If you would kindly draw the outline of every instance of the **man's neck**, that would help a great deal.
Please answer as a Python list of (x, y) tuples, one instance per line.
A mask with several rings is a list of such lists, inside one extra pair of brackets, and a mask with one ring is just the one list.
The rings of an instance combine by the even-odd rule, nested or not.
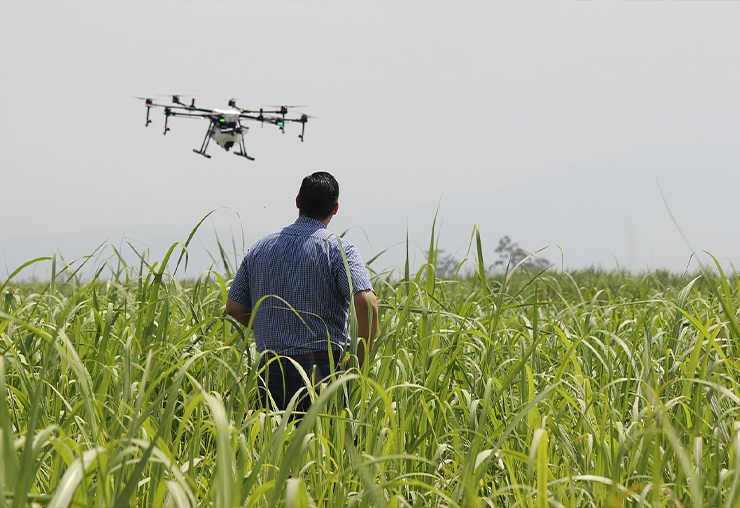
[(323, 223), (327, 228), (330, 222), (333, 217), (334, 216), (330, 214), (327, 218), (323, 219), (318, 218), (309, 216), (304, 214), (299, 214), (299, 217), (304, 217), (311, 218), (318, 221)]

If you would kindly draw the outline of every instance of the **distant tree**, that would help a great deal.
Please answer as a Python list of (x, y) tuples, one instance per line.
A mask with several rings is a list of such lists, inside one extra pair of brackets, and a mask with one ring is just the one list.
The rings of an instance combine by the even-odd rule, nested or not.
[[(435, 269), (436, 277), (442, 279), (449, 279), (454, 278), (461, 263), (454, 255), (448, 253), (443, 249), (438, 249), (437, 252), (436, 264)], [(428, 259), (429, 252), (427, 250), (425, 253)]]
[(521, 265), (532, 271), (541, 271), (548, 267), (551, 263), (546, 259), (532, 255), (522, 248), (517, 243), (512, 241), (508, 235), (506, 235), (500, 239), (499, 244), (495, 251), (498, 255), (499, 259), (490, 267), (494, 270), (499, 267), (505, 267), (508, 265), (513, 268), (514, 266)]

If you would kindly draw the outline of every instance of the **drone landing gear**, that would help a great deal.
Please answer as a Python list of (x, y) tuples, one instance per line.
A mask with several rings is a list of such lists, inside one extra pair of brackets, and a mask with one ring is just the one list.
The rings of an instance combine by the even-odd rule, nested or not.
[(247, 153), (238, 152), (234, 152), (235, 155), (244, 157), (249, 160), (252, 161), (256, 160), (252, 157), (246, 154)]
[(243, 137), (241, 137), (240, 142), (240, 151), (235, 151), (234, 153), (235, 155), (244, 157), (249, 160), (253, 162), (254, 158), (250, 156), (246, 153), (246, 150)]
[(211, 123), (209, 127), (204, 140), (200, 149), (200, 150), (193, 149), (194, 152), (199, 154), (209, 159), (212, 157), (210, 155), (206, 154), (206, 150), (210, 140), (214, 131), (214, 125)]

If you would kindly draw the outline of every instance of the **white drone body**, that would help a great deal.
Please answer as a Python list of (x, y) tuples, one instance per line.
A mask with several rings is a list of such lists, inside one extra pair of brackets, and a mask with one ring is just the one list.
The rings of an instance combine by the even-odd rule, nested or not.
[[(235, 145), (241, 145), (243, 142), (243, 136), (247, 134), (249, 127), (242, 125), (239, 121), (240, 111), (231, 109), (229, 110), (213, 110), (216, 114), (215, 118), (218, 123), (211, 136), (214, 141), (225, 150), (228, 151)], [(234, 125), (234, 127), (226, 127), (230, 125)]]

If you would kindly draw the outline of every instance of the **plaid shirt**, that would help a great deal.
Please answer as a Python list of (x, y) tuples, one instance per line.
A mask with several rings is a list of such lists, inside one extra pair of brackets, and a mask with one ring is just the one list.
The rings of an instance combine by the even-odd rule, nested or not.
[[(294, 223), (257, 241), (246, 254), (232, 283), (228, 296), (232, 300), (248, 307), (255, 312), (253, 327), (257, 349), (261, 351), (270, 350), (282, 355), (298, 355), (327, 349), (327, 337), (331, 339), (333, 349), (349, 346), (347, 330), (351, 294), (364, 290), (372, 290), (368, 272), (356, 248), (349, 242), (342, 240), (328, 230), (322, 222), (308, 217), (299, 217)], [(351, 276), (351, 287), (342, 255), (342, 247), (345, 252)]]

